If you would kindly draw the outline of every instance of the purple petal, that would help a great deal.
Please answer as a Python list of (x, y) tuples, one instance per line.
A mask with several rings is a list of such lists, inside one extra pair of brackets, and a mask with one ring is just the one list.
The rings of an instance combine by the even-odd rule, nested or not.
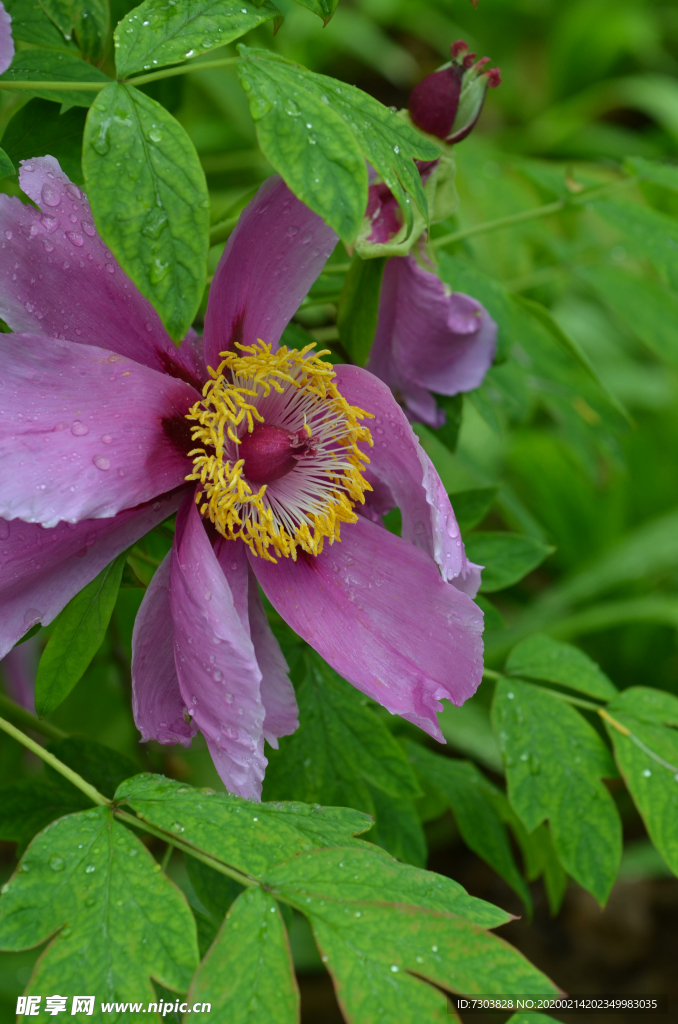
[(186, 707), (181, 695), (174, 660), (174, 638), (169, 595), (171, 554), (168, 554), (158, 568), (146, 591), (135, 621), (132, 642), (132, 674), (134, 719), (144, 742), (152, 739), (167, 745), (179, 743), (188, 747), (198, 728), (190, 718), (187, 722), (184, 714)]
[(179, 504), (181, 494), (164, 495), (140, 508), (129, 509), (110, 519), (85, 520), (75, 524), (62, 523), (51, 529), (15, 520), (10, 523), (0, 518), (0, 657), (4, 656), (31, 627), (38, 623), (49, 624), (68, 602), (119, 554), (174, 512)]
[(425, 396), (428, 390), (446, 395), (453, 395), (479, 387), (493, 361), (496, 349), (497, 326), (482, 305), (467, 295), (452, 292), (436, 275), (422, 267), (413, 256), (389, 259), (384, 272), (377, 330), (368, 368), (392, 387), (401, 391), (410, 412), (433, 427), (441, 425), (434, 412), (435, 403), (431, 396)]
[(263, 750), (263, 723), (265, 714), (260, 692), (261, 677), (251, 640), (239, 617), (231, 590), (218, 561), (191, 494), (183, 505), (177, 520), (177, 531), (172, 555), (170, 601), (174, 628), (175, 662), (182, 697), (197, 726), (205, 737), (217, 770), (229, 792), (254, 800), (259, 800), (266, 762)]
[(14, 701), (32, 713), (35, 713), (35, 686), (37, 670), (41, 652), (41, 643), (39, 638), (34, 636), (9, 651), (4, 658), (1, 665), (3, 679), (8, 696)]
[(423, 450), (406, 417), (387, 386), (370, 372), (355, 366), (336, 366), (336, 385), (348, 402), (374, 415), (374, 420), (366, 420), (374, 440), (374, 447), (367, 450), (370, 461), (369, 469), (390, 491), (402, 514), (402, 536), (433, 557), (437, 563), (444, 579), (473, 597), (480, 586), (480, 568), (467, 560), (460, 532), (449, 498), (431, 461)]
[(241, 215), (237, 226), (228, 241), (211, 286), (204, 331), (206, 364), (216, 368), (220, 361), (219, 354), (237, 343), (250, 345), (260, 340), (276, 347), (283, 330), (299, 306), (338, 241), (338, 237), (322, 220), (295, 197), (278, 175), (266, 180)]
[(16, 334), (4, 334), (0, 336), (0, 354), (4, 386), (0, 394), (0, 469), (4, 483), (0, 492), (0, 516), (53, 526), (58, 522), (111, 516), (180, 486), (192, 466), (186, 454), (191, 444), (185, 413), (198, 396), (191, 386), (106, 350), (50, 338)]
[(21, 189), (39, 206), (39, 210), (16, 199), (0, 194), (0, 315), (14, 331), (36, 333), (101, 346), (200, 387), (164, 329), (155, 310), (125, 274), (96, 232), (87, 198), (60, 169), (57, 159), (48, 156), (24, 161), (19, 174)]
[(249, 579), (249, 618), (251, 638), (255, 649), (258, 664), (262, 674), (261, 695), (265, 710), (265, 717), (263, 725), (264, 737), (277, 750), (279, 737), (292, 734), (298, 727), (298, 709), (294, 689), (289, 679), (289, 669), (279, 644), (271, 629), (258, 591), (256, 577), (250, 568)]
[(14, 57), (15, 49), (11, 29), (12, 18), (5, 9), (4, 5), (0, 1), (0, 73), (4, 73), (10, 66)]
[(482, 679), (482, 612), (465, 594), (443, 582), (432, 559), (413, 545), (360, 517), (358, 523), (342, 526), (342, 541), (326, 546), (321, 556), (300, 556), (297, 562), (282, 558), (275, 564), (251, 556), (250, 562), (268, 598), (287, 623), (348, 681), (392, 712), (407, 718), (439, 740), (443, 740), (436, 719), (442, 697), (460, 705), (474, 693)]

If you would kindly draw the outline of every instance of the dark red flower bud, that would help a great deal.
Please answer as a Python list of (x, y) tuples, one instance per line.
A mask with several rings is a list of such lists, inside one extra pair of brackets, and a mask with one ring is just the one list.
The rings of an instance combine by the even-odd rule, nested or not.
[(496, 68), (485, 70), (490, 58), (484, 57), (476, 62), (476, 54), (467, 52), (468, 46), (462, 39), (451, 44), (451, 62), (429, 75), (415, 87), (410, 96), (409, 111), (412, 122), (423, 131), (451, 143), (460, 141), (468, 135), (477, 121), (482, 109), (487, 88), (499, 86), (501, 80), (500, 71)]

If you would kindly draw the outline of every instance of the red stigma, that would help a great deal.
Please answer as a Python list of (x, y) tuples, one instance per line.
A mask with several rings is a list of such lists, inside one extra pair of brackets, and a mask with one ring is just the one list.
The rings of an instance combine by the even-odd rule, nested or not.
[(488, 73), (488, 87), (493, 88), (498, 87), (501, 83), (501, 73), (499, 68), (491, 68)]
[(451, 44), (450, 50), (451, 56), (453, 60), (461, 54), (465, 53), (468, 49), (468, 44), (463, 40), (457, 40)]

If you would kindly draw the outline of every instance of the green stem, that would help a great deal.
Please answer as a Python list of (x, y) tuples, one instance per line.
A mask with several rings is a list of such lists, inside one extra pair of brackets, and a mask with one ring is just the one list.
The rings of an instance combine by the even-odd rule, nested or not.
[(58, 772), (96, 804), (103, 806), (109, 806), (111, 802), (80, 776), (52, 754), (6, 720), (0, 717), (0, 729), (29, 749)]
[(101, 91), (106, 88), (109, 84), (115, 84), (113, 79), (108, 82), (90, 82), (86, 81), (82, 82), (69, 82), (59, 81), (55, 82), (45, 81), (30, 81), (10, 80), (0, 79), (0, 88), (15, 91), (35, 91), (39, 90), (62, 91), (79, 91), (88, 90)]
[(598, 704), (545, 687), (545, 691), (558, 699), (573, 705), (597, 712), (601, 714), (604, 709)]
[(221, 68), (233, 66), (239, 62), (240, 57), (232, 57), (215, 60), (191, 63), (143, 75), (138, 77), (125, 80), (125, 84), (133, 85), (137, 86), (179, 75), (216, 68)]
[(497, 680), (501, 678), (501, 673), (491, 669), (485, 668), (483, 674), (484, 678), (492, 680)]
[(200, 861), (220, 873), (230, 877), (247, 887), (254, 887), (260, 883), (239, 871), (204, 853), (169, 832), (150, 824), (145, 820), (130, 814), (116, 807), (115, 812), (116, 817), (127, 824), (141, 829), (173, 846)]
[(0, 709), (8, 718), (13, 719), (16, 723), (42, 735), (49, 739), (65, 739), (68, 734), (50, 723), (39, 718), (4, 695), (0, 694)]
[(592, 188), (574, 196), (569, 196), (560, 200), (503, 217), (471, 226), (431, 240), (431, 245), (436, 248), (452, 244), (473, 236), (490, 232), (555, 214), (570, 208), (581, 206), (595, 199), (612, 192), (637, 184), (639, 178), (634, 176), (623, 180)]

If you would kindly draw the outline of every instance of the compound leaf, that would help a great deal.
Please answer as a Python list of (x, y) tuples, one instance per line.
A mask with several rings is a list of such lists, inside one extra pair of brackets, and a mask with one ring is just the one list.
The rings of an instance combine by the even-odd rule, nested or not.
[[(194, 919), (182, 894), (162, 873), (148, 850), (130, 831), (113, 820), (110, 809), (103, 807), (62, 818), (36, 836), (0, 897), (0, 948), (7, 950), (28, 949), (54, 937), (36, 965), (27, 992), (96, 992), (98, 1000), (154, 1000), (151, 977), (175, 991), (186, 991), (198, 959)], [(137, 1022), (149, 1021), (149, 1016), (134, 1012), (128, 1019)]]
[(336, 10), (339, 0), (296, 0), (297, 3), (305, 7), (323, 19), (325, 25), (328, 24)]
[(171, 336), (178, 340), (184, 336), (199, 306), (205, 286), (208, 243), (209, 200), (204, 174), (194, 147), (182, 126), (158, 103), (138, 90), (113, 83), (98, 96), (87, 118), (83, 154), (83, 171), (96, 226), (124, 269), (157, 310)]
[(544, 634), (534, 634), (521, 642), (510, 652), (506, 665), (507, 674), (556, 683), (604, 700), (612, 700), (618, 693), (617, 689), (591, 658), (578, 648), (572, 645), (555, 640)]
[(464, 541), (467, 554), (470, 560), (485, 567), (482, 574), (481, 592), (491, 592), (501, 590), (516, 583), (535, 568), (556, 549), (533, 537), (500, 531), (486, 532), (479, 532), (468, 534)]
[(72, 53), (38, 49), (28, 49), (17, 52), (10, 68), (0, 76), (0, 80), (15, 81), (27, 81), (39, 83), (27, 95), (33, 95), (60, 103), (67, 101), (69, 105), (89, 107), (98, 95), (95, 89), (70, 90), (66, 92), (41, 87), (39, 82), (90, 82), (108, 84), (112, 80), (97, 68)]
[(427, 206), (420, 175), (414, 160), (431, 160), (439, 157), (439, 150), (372, 97), (358, 89), (329, 77), (311, 72), (267, 50), (248, 48), (241, 44), (238, 74), (248, 97), (261, 149), (298, 197), (332, 226), (343, 241), (350, 244), (355, 240), (365, 214), (368, 195), (366, 160), (373, 166), (397, 199), (409, 233), (414, 227), (414, 205), (422, 216), (427, 217)]
[(610, 754), (598, 734), (576, 710), (538, 687), (515, 680), (500, 679), (497, 684), (492, 711), (493, 722), (505, 760), (509, 801), (529, 833), (545, 820), (549, 820), (554, 843), (563, 867), (602, 904), (607, 900), (621, 859), (621, 824), (615, 804), (601, 780), (617, 775)]

